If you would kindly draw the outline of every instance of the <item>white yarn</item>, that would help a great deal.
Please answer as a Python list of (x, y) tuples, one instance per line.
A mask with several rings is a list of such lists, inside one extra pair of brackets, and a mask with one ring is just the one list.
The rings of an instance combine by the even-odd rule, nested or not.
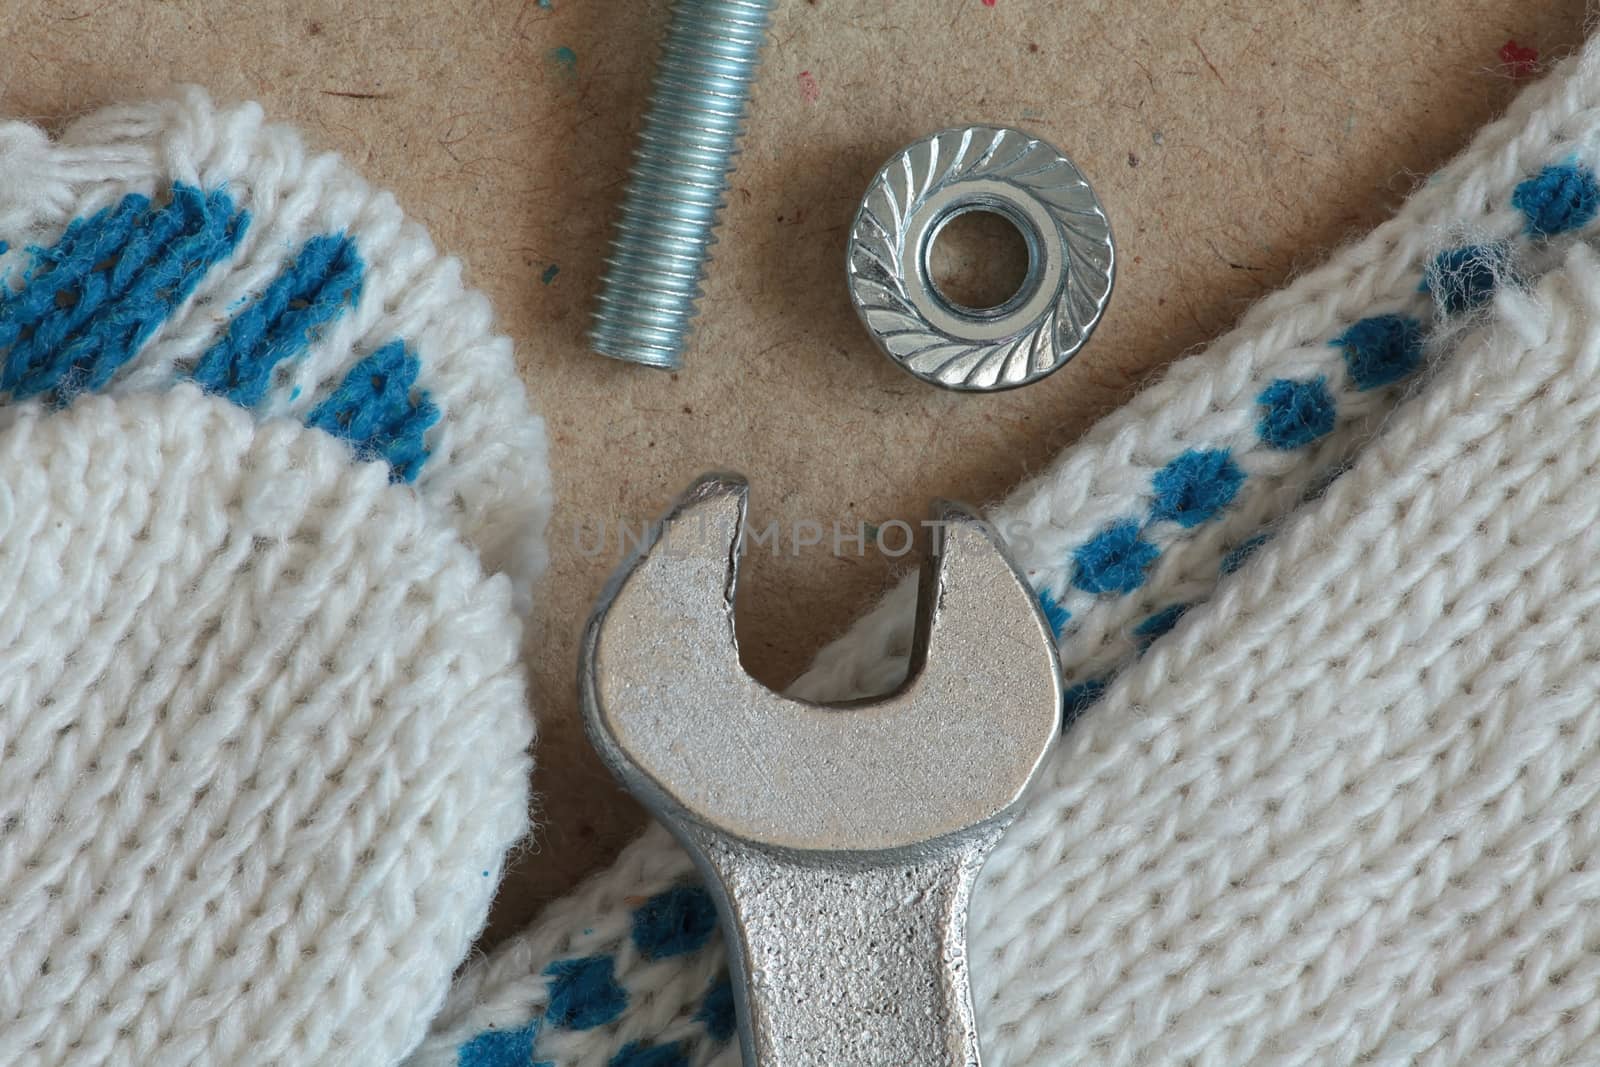
[(0, 244), (0, 290), (19, 287), (29, 264), (29, 247), (54, 242), (72, 220), (86, 218), (135, 192), (161, 200), (175, 182), (225, 193), (252, 218), (242, 240), (141, 348), (110, 385), (115, 394), (167, 388), (226, 330), (234, 313), (263, 292), (310, 237), (343, 233), (355, 243), (365, 264), (361, 299), (323, 331), (300, 358), (283, 362), (259, 413), (304, 418), (359, 360), (392, 340), (403, 339), (422, 361), (420, 383), (443, 414), (426, 437), (432, 454), (416, 482), (417, 490), (479, 549), (488, 567), (512, 575), (521, 609), (528, 608), (528, 588), (547, 564), (543, 535), (552, 503), (543, 423), (530, 415), (509, 339), (494, 332), (492, 310), (482, 293), (463, 287), (459, 261), (440, 255), (424, 229), (406, 219), (390, 194), (373, 189), (333, 154), (311, 154), (293, 128), (266, 123), (257, 103), (217, 108), (200, 89), (190, 88), (169, 99), (103, 109), (72, 123), (53, 143), (28, 124), (0, 122)]
[[(972, 913), (972, 959), (987, 1063), (1029, 1066), (1076, 1063), (1599, 1063), (1600, 926), (1594, 926), (1600, 779), (1593, 708), (1600, 690), (1595, 551), (1600, 274), (1585, 231), (1530, 242), (1511, 191), (1547, 164), (1600, 164), (1600, 47), (1593, 46), (1534, 88), (1374, 233), (1250, 311), (1236, 329), (1105, 420), (992, 514), (1021, 549), (1023, 567), (1073, 614), (1061, 651), (1069, 680), (1097, 679), (1136, 656), (1129, 625), (1170, 603), (1199, 604), (1069, 732), (1025, 814), (986, 867)], [(465, 973), (414, 1064), (449, 1064), (472, 1036), (538, 1020), (551, 994), (550, 961), (609, 953), (630, 1004), (615, 1022), (587, 1031), (544, 1029), (534, 1060), (602, 1067), (633, 1041), (676, 1042), (690, 1064), (737, 1065), (737, 1050), (683, 1024), (699, 1011), (716, 942), (675, 968), (630, 953), (629, 914), (642, 898), (695, 880), (691, 863), (658, 827), (523, 935)], [(1505, 246), (1518, 277), (1555, 272), (1533, 296), (1502, 293), (1493, 329), (1465, 339), (1454, 324), (1435, 331), (1438, 381), (1398, 411), (1401, 389), (1351, 390), (1333, 336), (1367, 315), (1429, 312), (1419, 284), (1437, 251), (1469, 242)], [(1247, 477), (1224, 515), (1193, 530), (1151, 526), (1161, 557), (1135, 594), (1094, 598), (1067, 581), (1073, 550), (1122, 515), (1149, 513), (1154, 472), (1191, 448), (1228, 448)], [(825, 701), (882, 692), (903, 678), (915, 593), (906, 583), (821, 655), (793, 692)], [(1268, 452), (1255, 443), (1256, 398), (1273, 379), (1325, 376), (1340, 405), (1338, 427), (1306, 449)], [(1223, 554), (1273, 524), (1283, 528), (1209, 603)], [(1322, 497), (1301, 503), (1349, 464)]]
[(1600, 874), (1600, 570), (1600, 435), (1600, 260), (1583, 245), (1532, 296), (1505, 292), (1494, 329), (1469, 342), (1422, 399), (1407, 407), (1347, 474), (1108, 693), (1051, 764), (1037, 796), (987, 867), (973, 910), (975, 990), (995, 1063), (1590, 1063), (1600, 1061)]
[(415, 1047), (484, 918), (506, 849), (524, 832), (530, 734), (508, 579), (483, 577), (477, 558), (414, 492), (391, 484), (382, 464), (356, 464), (335, 438), (180, 387), (159, 394), (85, 398), (57, 414), (25, 405), (0, 434), (0, 1064), (387, 1064)]

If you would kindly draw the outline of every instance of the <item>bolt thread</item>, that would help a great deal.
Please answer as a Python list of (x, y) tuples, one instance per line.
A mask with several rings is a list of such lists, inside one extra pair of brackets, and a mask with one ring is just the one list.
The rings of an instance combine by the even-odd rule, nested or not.
[(701, 293), (700, 282), (721, 208), (756, 69), (776, 0), (675, 0), (649, 106), (639, 134), (629, 182), (622, 200), (590, 332), (591, 347), (603, 355), (668, 369), (680, 367), (686, 338)]

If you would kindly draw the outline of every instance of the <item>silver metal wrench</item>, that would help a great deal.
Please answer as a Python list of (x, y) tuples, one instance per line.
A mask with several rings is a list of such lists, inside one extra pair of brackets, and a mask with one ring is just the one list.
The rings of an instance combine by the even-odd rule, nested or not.
[(745, 1067), (975, 1067), (980, 1061), (966, 955), (966, 915), (975, 877), (1060, 730), (1062, 693), (1055, 643), (1033, 595), (994, 533), (966, 508), (945, 502), (935, 506), (935, 551), (925, 568), (909, 680), (889, 698), (840, 707), (814, 705), (783, 697), (750, 678), (741, 666), (732, 615), (748, 488), (736, 475), (706, 475), (682, 496), (641, 549), (614, 576), (589, 623), (581, 651), (580, 692), (590, 738), (614, 773), (670, 828), (694, 857), (713, 891), (730, 955)]

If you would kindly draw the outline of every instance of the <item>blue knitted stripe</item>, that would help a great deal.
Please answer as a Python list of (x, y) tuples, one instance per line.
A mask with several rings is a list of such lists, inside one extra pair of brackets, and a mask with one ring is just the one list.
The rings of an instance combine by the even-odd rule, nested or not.
[(306, 242), (292, 262), (255, 301), (233, 319), (225, 335), (201, 356), (191, 375), (206, 391), (220, 394), (242, 406), (253, 407), (266, 394), (275, 367), (284, 360), (300, 357), (320, 336), (325, 327), (358, 301), (365, 267), (353, 242), (344, 235), (320, 235)]
[(1171, 631), (1189, 609), (1188, 604), (1174, 604), (1162, 609), (1144, 620), (1132, 629), (1141, 654), (1158, 639)]
[(1262, 412), (1257, 428), (1258, 436), (1270, 448), (1287, 451), (1303, 447), (1334, 431), (1337, 421), (1336, 401), (1327, 387), (1327, 379), (1321, 375), (1307, 380), (1277, 379), (1258, 395), (1257, 402)]
[(403, 341), (394, 340), (354, 366), (339, 387), (310, 413), (306, 424), (352, 442), (358, 454), (367, 459), (383, 459), (389, 464), (393, 482), (413, 482), (429, 454), (424, 442), (425, 432), (438, 420), (440, 413), (424, 389), (412, 396), (420, 368), (419, 359), (406, 351)]
[(622, 1014), (628, 1003), (628, 994), (615, 980), (615, 960), (610, 954), (582, 958), (557, 960), (545, 968), (544, 974), (551, 979), (544, 1023), (558, 1028), (577, 1031), (592, 1029), (610, 1022)]
[[(18, 289), (0, 288), (0, 392), (20, 400), (41, 395), (63, 404), (82, 392), (102, 389), (191, 294), (211, 268), (231, 255), (252, 221), (222, 189), (207, 193), (179, 182), (163, 204), (134, 193), (89, 218), (73, 220), (54, 246), (31, 248), (32, 264)], [(224, 336), (199, 357), (189, 374), (205, 388), (245, 407), (258, 403), (270, 387), (274, 367), (303, 353), (327, 325), (359, 299), (365, 267), (352, 240), (342, 234), (311, 238), (267, 289), (232, 320)], [(429, 456), (424, 435), (441, 416), (426, 390), (417, 388), (421, 362), (397, 338), (360, 362), (307, 417), (307, 423), (348, 441), (363, 458), (385, 460), (396, 482), (413, 482)]]
[(1142, 528), (1137, 521), (1123, 520), (1110, 525), (1074, 552), (1072, 582), (1075, 587), (1092, 594), (1128, 594), (1143, 585), (1147, 572), (1159, 556), (1159, 549), (1142, 538)]
[(1424, 341), (1424, 325), (1410, 316), (1387, 314), (1360, 319), (1333, 339), (1330, 344), (1341, 348), (1351, 380), (1357, 390), (1364, 391), (1388, 385), (1410, 376), (1421, 365)]
[(1219, 575), (1228, 576), (1238, 571), (1248, 560), (1250, 556), (1270, 539), (1271, 534), (1263, 531), (1248, 538), (1227, 552), (1219, 562)]
[[(35, 259), (44, 270), (33, 277), (15, 301), (19, 314), (0, 387), (16, 392), (18, 385), (46, 373), (51, 362), (58, 362), (62, 347), (112, 299), (124, 289), (129, 269), (142, 266), (158, 246), (173, 239), (180, 223), (178, 198), (166, 209), (152, 211), (149, 199), (136, 195), (124, 198), (116, 210), (106, 209), (86, 222), (76, 220), (53, 249), (36, 251)], [(93, 264), (85, 262), (91, 254), (99, 256)]]
[(1048, 589), (1040, 589), (1037, 594), (1040, 606), (1046, 620), (1057, 640), (1061, 638), (1067, 625), (1071, 619), (1071, 613), (1061, 605), (1055, 596), (1050, 593)]
[(130, 266), (135, 257), (125, 253), (114, 269), (112, 287), (122, 293), (48, 363), (48, 372), (35, 378), (28, 390), (13, 389), (18, 397), (51, 389), (62, 402), (79, 392), (102, 389), (195, 288), (212, 266), (230, 256), (249, 223), (248, 213), (235, 214), (230, 200), (220, 191), (207, 196), (192, 188), (179, 187), (175, 189), (171, 214), (180, 217), (150, 236), (165, 242), (159, 252), (141, 266)]
[(1590, 169), (1573, 161), (1545, 167), (1536, 175), (1520, 183), (1516, 188), (1511, 199), (1512, 206), (1524, 214), (1525, 232), (1532, 238), (1541, 239), (1583, 227), (1600, 215), (1600, 181)]
[(105, 209), (88, 219), (73, 220), (54, 247), (30, 249), (36, 265), (27, 273), (23, 287), (17, 292), (6, 296), (0, 308), (0, 349), (7, 349), (37, 328), (39, 323), (77, 299), (77, 293), (89, 274), (126, 244), (139, 217), (151, 208), (148, 198), (136, 194), (125, 197), (115, 208)]
[(1152, 479), (1153, 496), (1152, 515), (1155, 519), (1174, 522), (1185, 528), (1192, 528), (1216, 517), (1234, 498), (1246, 478), (1227, 449), (1188, 450), (1167, 464)]
[(644, 958), (654, 960), (666, 959), (696, 951), (705, 945), (717, 929), (717, 917), (714, 903), (709, 893), (699, 886), (679, 886), (656, 895), (635, 910), (633, 917), (632, 940)]
[(651, 1045), (637, 1040), (626, 1045), (607, 1063), (607, 1067), (687, 1067), (688, 1059), (681, 1045), (677, 1043), (659, 1046)]
[(486, 1030), (460, 1046), (457, 1052), (457, 1067), (530, 1067), (533, 1049), (537, 1038), (539, 1024), (537, 1020), (526, 1025), (510, 1030)]
[(694, 1017), (695, 1021), (702, 1022), (713, 1039), (719, 1042), (727, 1041), (735, 1032), (737, 1024), (734, 995), (730, 978), (725, 972), (714, 979)]
[(145, 196), (129, 195), (117, 207), (73, 224), (54, 248), (35, 251), (40, 268), (0, 309), (9, 346), (0, 387), (19, 399), (49, 393), (63, 402), (79, 391), (101, 388), (190, 294), (213, 265), (230, 255), (250, 223), (248, 213), (236, 212), (232, 201), (220, 190), (207, 195), (192, 187), (177, 184), (167, 205), (154, 209)]
[(1470, 245), (1446, 250), (1437, 255), (1430, 264), (1419, 289), (1433, 296), (1447, 314), (1456, 315), (1476, 309), (1492, 299), (1499, 281), (1509, 266), (1507, 248), (1495, 245)]

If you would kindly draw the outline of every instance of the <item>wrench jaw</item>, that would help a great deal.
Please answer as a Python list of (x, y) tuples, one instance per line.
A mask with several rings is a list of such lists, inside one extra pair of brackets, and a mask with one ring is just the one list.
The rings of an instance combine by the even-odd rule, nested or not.
[(748, 677), (739, 662), (732, 610), (748, 487), (735, 475), (707, 475), (693, 484), (608, 586), (585, 632), (578, 675), (586, 728), (606, 764), (684, 843), (714, 891), (732, 963), (746, 1066), (977, 1067), (979, 1057), (966, 960), (966, 916), (972, 885), (1059, 731), (1063, 692), (1054, 642), (1037, 602), (995, 532), (960, 504), (937, 504), (934, 551), (923, 571), (911, 675), (900, 691), (880, 700), (830, 708), (785, 698)]
[[(586, 731), (598, 754), (624, 786), (669, 825), (688, 814), (655, 774), (648, 773), (630, 740), (638, 731), (671, 732), (685, 710), (674, 705), (700, 688), (752, 684), (740, 663), (734, 619), (735, 588), (748, 504), (748, 481), (735, 472), (709, 472), (696, 479), (674, 502), (608, 580), (587, 623), (580, 649), (578, 688)], [(694, 684), (677, 688), (669, 683), (690, 673)]]
[(977, 738), (968, 753), (974, 770), (981, 769), (1010, 786), (1009, 794), (991, 796), (995, 818), (1014, 808), (1045, 761), (1060, 732), (1064, 707), (1059, 655), (1054, 636), (1036, 595), (1017, 567), (1000, 533), (968, 505), (940, 498), (932, 504), (930, 554), (921, 571), (910, 670), (900, 695), (925, 705), (974, 710), (989, 743)]
[(733, 619), (733, 598), (747, 489), (742, 480), (718, 474), (696, 482), (609, 587), (585, 633), (579, 674), (583, 708), (591, 736), (613, 770), (665, 820), (691, 819), (752, 843), (803, 852), (846, 853), (915, 848), (970, 831), (1010, 811), (1041, 764), (1058, 731), (1062, 696), (1054, 644), (1031, 590), (1017, 573), (994, 532), (957, 504), (940, 506), (936, 562), (925, 570), (916, 645), (919, 668), (898, 693), (845, 707), (825, 707), (783, 697), (748, 676), (740, 665)]

